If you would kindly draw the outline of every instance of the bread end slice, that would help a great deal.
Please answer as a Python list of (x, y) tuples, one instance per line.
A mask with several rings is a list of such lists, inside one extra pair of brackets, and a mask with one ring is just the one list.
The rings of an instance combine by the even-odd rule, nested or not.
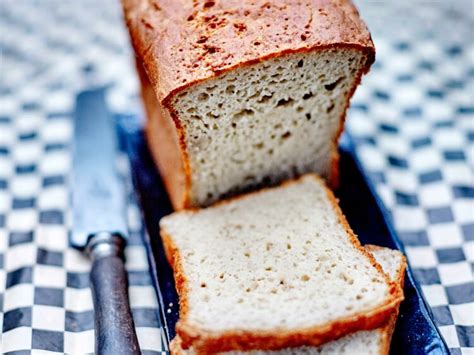
[[(369, 355), (385, 355), (389, 353), (391, 339), (398, 314), (398, 307), (395, 312), (384, 326), (370, 331), (359, 331), (345, 336), (339, 339), (317, 347), (306, 346), (272, 351), (256, 350), (245, 352), (231, 352), (221, 353), (220, 355), (285, 355), (326, 354), (349, 355), (357, 353), (363, 353)], [(367, 244), (365, 248), (371, 252), (382, 267), (391, 280), (396, 282), (401, 287), (403, 287), (406, 264), (405, 257), (399, 251)], [(170, 344), (170, 350), (173, 355), (194, 355), (196, 352), (191, 348), (187, 350), (183, 350), (181, 338), (178, 335)]]
[[(177, 331), (181, 338), (183, 348), (193, 347), (199, 353), (221, 352), (230, 350), (275, 349), (305, 345), (316, 346), (356, 331), (378, 328), (386, 323), (403, 297), (399, 285), (390, 281), (372, 255), (362, 247), (348, 225), (333, 195), (318, 176), (311, 174), (281, 185), (219, 203), (207, 209), (180, 212), (164, 218), (160, 223), (163, 241), (174, 270), (181, 308)], [(338, 293), (336, 307), (331, 295), (333, 291)], [(328, 284), (327, 275), (334, 290), (319, 286)], [(316, 261), (313, 265), (307, 259)], [(323, 272), (328, 273), (321, 279)]]

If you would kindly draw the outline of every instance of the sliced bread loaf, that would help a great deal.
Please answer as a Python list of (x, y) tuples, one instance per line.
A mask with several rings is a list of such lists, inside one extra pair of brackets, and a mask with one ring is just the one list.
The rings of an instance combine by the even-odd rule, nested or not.
[(217, 204), (211, 208), (175, 213), (160, 220), (161, 234), (167, 254), (175, 272), (176, 285), (180, 298), (180, 319), (177, 325), (177, 333), (181, 336), (184, 349), (193, 346), (196, 351), (205, 353), (231, 350), (278, 349), (303, 345), (318, 345), (358, 330), (374, 329), (384, 324), (402, 299), (401, 287), (389, 280), (371, 254), (364, 249), (351, 231), (332, 194), (317, 175), (307, 175), (299, 179), (288, 182), (278, 187), (267, 189)]
[[(395, 312), (391, 317), (389, 322), (382, 327), (372, 330), (356, 332), (317, 347), (306, 346), (279, 350), (253, 350), (245, 352), (233, 351), (223, 352), (219, 355), (294, 355), (316, 354), (339, 355), (350, 355), (354, 354), (375, 355), (388, 355), (391, 338), (398, 312)], [(406, 264), (405, 258), (399, 251), (370, 245), (365, 248), (370, 251), (387, 275), (401, 287), (403, 287)], [(172, 355), (195, 355), (194, 348), (184, 350), (181, 345), (181, 340), (178, 335), (170, 345)]]
[(333, 182), (337, 180), (337, 140), (342, 130), (343, 120), (351, 97), (363, 74), (367, 72), (374, 59), (375, 52), (369, 32), (350, 0), (261, 0), (251, 1), (122, 0), (125, 16), (138, 61), (148, 119), (147, 134), (151, 148), (175, 208), (209, 205), (225, 196), (261, 185), (271, 184), (309, 172), (316, 172)]

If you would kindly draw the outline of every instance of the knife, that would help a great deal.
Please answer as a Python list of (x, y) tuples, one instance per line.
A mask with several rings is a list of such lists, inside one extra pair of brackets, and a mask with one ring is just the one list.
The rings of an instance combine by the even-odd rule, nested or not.
[(92, 261), (90, 278), (95, 314), (95, 354), (139, 354), (140, 352), (128, 298), (128, 283), (124, 263), (124, 248), (128, 231), (126, 223), (124, 183), (116, 168), (117, 138), (114, 124), (106, 106), (104, 94), (105, 88), (81, 92), (77, 98), (74, 119), (74, 138), (72, 184), (73, 225), (70, 244), (86, 253)]

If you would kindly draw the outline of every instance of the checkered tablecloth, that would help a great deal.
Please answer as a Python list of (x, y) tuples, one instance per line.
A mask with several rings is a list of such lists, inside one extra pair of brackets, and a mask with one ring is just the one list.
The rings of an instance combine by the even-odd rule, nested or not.
[[(88, 88), (107, 85), (107, 101), (112, 111), (122, 114), (142, 114), (127, 34), (124, 29), (118, 2), (110, 0), (93, 1), (89, 0), (0, 0), (0, 352), (5, 353), (92, 353), (94, 348), (92, 301), (88, 281), (89, 261), (67, 244), (70, 221), (68, 179), (71, 155), (71, 116), (77, 94)], [(453, 354), (474, 354), (474, 42), (473, 6), (471, 1), (388, 1), (358, 1), (361, 11), (373, 33), (377, 51), (377, 62), (357, 92), (347, 122), (368, 175), (389, 211), (394, 226), (405, 246), (408, 258), (433, 313), (435, 321)], [(129, 292), (140, 344), (145, 354), (165, 352), (166, 348), (141, 236), (144, 232), (132, 189), (129, 185), (129, 205), (128, 212), (131, 240), (126, 252), (130, 284)], [(122, 169), (127, 170), (127, 159), (121, 159)]]

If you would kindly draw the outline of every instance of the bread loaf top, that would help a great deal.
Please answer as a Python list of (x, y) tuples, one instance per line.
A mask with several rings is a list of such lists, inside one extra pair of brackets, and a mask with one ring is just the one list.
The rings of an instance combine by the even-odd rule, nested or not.
[(132, 42), (139, 59), (143, 64), (160, 102), (166, 106), (177, 92), (193, 84), (213, 77), (234, 68), (291, 52), (301, 52), (330, 47), (356, 47), (368, 53), (367, 71), (375, 56), (375, 50), (369, 32), (352, 3), (348, 0), (256, 0), (252, 1), (228, 0), (122, 0), (126, 21), (130, 31)]

